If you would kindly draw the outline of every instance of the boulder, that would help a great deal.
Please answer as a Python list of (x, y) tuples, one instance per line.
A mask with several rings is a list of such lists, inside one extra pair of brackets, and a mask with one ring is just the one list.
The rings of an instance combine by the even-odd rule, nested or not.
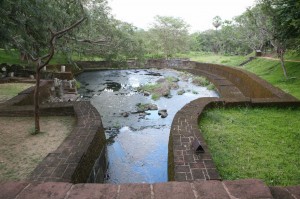
[(169, 115), (168, 114), (166, 109), (163, 109), (158, 111), (158, 115), (162, 116), (161, 117), (161, 118), (165, 118)]

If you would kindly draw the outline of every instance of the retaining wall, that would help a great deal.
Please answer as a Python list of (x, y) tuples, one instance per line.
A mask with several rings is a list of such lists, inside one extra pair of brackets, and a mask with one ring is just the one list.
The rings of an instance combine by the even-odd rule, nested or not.
[[(251, 73), (242, 70), (221, 65), (192, 62), (185, 60), (149, 60), (144, 63), (143, 67), (148, 68), (172, 68), (190, 72), (196, 75), (201, 75), (205, 76), (214, 83), (222, 97), (220, 98), (205, 98), (196, 100), (186, 105), (176, 114), (172, 124), (169, 143), (169, 180), (183, 181), (200, 179), (211, 180), (219, 180), (220, 178), (204, 140), (198, 127), (198, 123), (204, 110), (210, 107), (221, 106), (235, 106), (239, 105), (268, 106), (274, 105), (279, 106), (300, 106), (299, 101), (294, 97), (271, 85), (265, 81)], [(50, 104), (41, 108), (41, 115), (75, 115), (78, 119), (77, 125), (73, 132), (57, 150), (47, 156), (41, 165), (39, 165), (33, 173), (31, 180), (54, 181), (83, 182), (82, 180), (87, 178), (92, 167), (92, 163), (97, 158), (95, 154), (105, 154), (104, 147), (105, 139), (102, 125), (99, 113), (91, 105), (84, 102), (75, 103), (62, 105)], [(18, 116), (22, 115), (30, 116), (33, 114), (31, 106), (11, 106), (8, 108), (2, 108), (0, 112), (0, 116)], [(116, 66), (108, 62), (78, 62), (77, 64), (84, 70), (94, 69), (97, 70), (105, 69)], [(200, 140), (206, 150), (205, 154), (195, 155), (191, 147), (191, 143), (196, 139)], [(136, 61), (127, 62), (126, 68), (141, 68)], [(10, 105), (15, 105), (23, 101), (14, 99)], [(23, 94), (30, 94), (29, 90)], [(100, 141), (101, 145), (97, 145)]]
[[(106, 154), (102, 152), (106, 150), (106, 141), (100, 115), (96, 109), (88, 102), (74, 102), (72, 103), (54, 103), (40, 106), (41, 116), (55, 116), (72, 115), (76, 117), (77, 121), (75, 126), (70, 134), (56, 150), (48, 154), (29, 176), (29, 181), (57, 181), (61, 182), (84, 183), (86, 182), (90, 174), (90, 172), (94, 164), (100, 153), (104, 155), (104, 159)], [(14, 117), (27, 116), (33, 116), (33, 106), (2, 106), (0, 109), (0, 116), (10, 116)]]

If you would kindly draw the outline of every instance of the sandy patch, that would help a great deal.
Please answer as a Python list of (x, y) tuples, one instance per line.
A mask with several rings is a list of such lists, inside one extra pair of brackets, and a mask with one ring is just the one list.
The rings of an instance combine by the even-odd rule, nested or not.
[(40, 121), (41, 129), (43, 133), (36, 135), (30, 135), (34, 128), (34, 119), (31, 117), (0, 117), (0, 181), (17, 180), (25, 179), (43, 159), (47, 154), (57, 149), (57, 148), (70, 133), (75, 125), (75, 118), (70, 116), (68, 117), (60, 117), (42, 117)]

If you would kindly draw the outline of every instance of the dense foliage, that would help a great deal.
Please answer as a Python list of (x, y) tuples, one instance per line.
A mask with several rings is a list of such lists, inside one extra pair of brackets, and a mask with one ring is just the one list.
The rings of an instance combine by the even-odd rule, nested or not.
[(189, 25), (180, 18), (165, 16), (156, 16), (153, 23), (148, 30), (139, 29), (130, 24), (116, 19), (112, 16), (106, 0), (68, 0), (64, 1), (28, 0), (17, 1), (9, 0), (0, 0), (0, 48), (12, 49), (17, 47), (23, 55), (30, 54), (37, 55), (42, 54), (48, 47), (50, 37), (48, 29), (59, 30), (70, 25), (84, 15), (87, 19), (82, 24), (57, 42), (56, 51), (66, 55), (71, 63), (73, 57), (95, 57), (108, 60), (123, 60), (133, 58), (149, 58), (161, 57), (166, 58), (175, 56), (179, 53), (190, 51), (198, 51), (211, 52), (229, 55), (244, 55), (256, 51), (274, 50), (283, 61), (283, 55), (287, 49), (299, 51), (300, 29), (300, 3), (296, 0), (258, 0), (256, 4), (248, 9), (242, 14), (230, 20), (223, 20), (217, 15), (212, 21), (212, 29), (201, 32), (189, 34), (188, 30)]

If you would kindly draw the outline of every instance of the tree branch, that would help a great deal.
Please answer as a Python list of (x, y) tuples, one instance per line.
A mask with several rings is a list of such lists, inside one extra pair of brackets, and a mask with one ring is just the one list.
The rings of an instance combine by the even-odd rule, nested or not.
[(51, 34), (51, 38), (49, 44), (50, 42), (50, 49), (49, 53), (41, 57), (40, 58), (41, 62), (43, 59), (47, 59), (42, 63), (39, 63), (38, 65), (38, 69), (36, 70), (40, 71), (43, 67), (47, 65), (53, 57), (55, 52), (55, 42), (57, 37), (59, 38), (69, 31), (77, 26), (81, 23), (86, 19), (85, 17), (81, 18), (81, 19), (70, 26), (60, 31), (56, 32), (53, 32), (50, 28), (49, 30)]

